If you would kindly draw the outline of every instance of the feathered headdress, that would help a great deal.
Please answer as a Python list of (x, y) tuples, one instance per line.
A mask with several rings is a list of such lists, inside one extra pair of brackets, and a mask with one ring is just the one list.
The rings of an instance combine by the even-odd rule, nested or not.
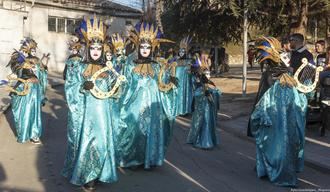
[(73, 36), (69, 42), (69, 49), (72, 50), (74, 49), (79, 50), (82, 48), (82, 44), (79, 42), (79, 38), (75, 36)]
[(91, 42), (96, 40), (97, 41), (104, 42), (105, 39), (106, 29), (102, 21), (97, 18), (95, 14), (94, 15), (93, 19), (90, 19), (85, 17), (80, 27), (80, 30), (84, 38), (88, 45)]
[(31, 49), (36, 49), (37, 47), (37, 43), (31, 38), (28, 37), (24, 38), (21, 42), (20, 52), (21, 51), (25, 51), (23, 52), (30, 53), (31, 51)]
[(210, 58), (209, 60), (209, 55), (206, 54), (202, 54), (201, 59), (201, 63), (200, 68), (204, 71), (205, 70), (209, 70), (209, 64)]
[(188, 51), (192, 38), (191, 38), (188, 36), (184, 38), (180, 41), (180, 48), (182, 49), (186, 49), (184, 50)]
[(107, 43), (104, 44), (104, 50), (103, 48), (104, 52), (111, 52), (111, 49), (109, 44)]
[(118, 51), (124, 49), (125, 47), (125, 40), (122, 36), (117, 33), (116, 33), (112, 35), (110, 39), (110, 44), (114, 52), (114, 54), (117, 54)]
[(174, 43), (173, 41), (161, 38), (162, 34), (159, 29), (160, 28), (156, 27), (152, 24), (145, 22), (141, 22), (136, 25), (134, 30), (130, 31), (129, 40), (137, 47), (141, 42), (146, 41), (151, 43), (152, 49), (153, 50), (161, 44), (159, 43), (166, 43), (164, 42)]
[(276, 63), (280, 63), (281, 59), (280, 58), (281, 44), (276, 38), (272, 37), (264, 37), (264, 36), (256, 40), (257, 48), (256, 46), (257, 52), (256, 51), (258, 63), (259, 62), (261, 62), (265, 60), (269, 59)]
[(12, 72), (16, 73), (17, 69), (19, 69), (25, 61), (25, 57), (21, 51), (14, 50), (14, 51), (11, 56), (10, 60), (6, 66), (6, 67), (10, 67), (12, 71)]

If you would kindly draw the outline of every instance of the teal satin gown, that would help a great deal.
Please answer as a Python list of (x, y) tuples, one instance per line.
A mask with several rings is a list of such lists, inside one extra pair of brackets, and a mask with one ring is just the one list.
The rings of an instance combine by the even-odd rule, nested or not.
[[(82, 124), (80, 130), (80, 135), (77, 144), (77, 150), (72, 153), (77, 155), (74, 164), (70, 179), (69, 177), (70, 182), (76, 185), (83, 185), (91, 181), (96, 180), (103, 182), (110, 183), (115, 182), (117, 179), (115, 156), (113, 125), (113, 121), (111, 116), (110, 99), (99, 99), (95, 97), (88, 91), (84, 90), (84, 101), (82, 107), (84, 108), (83, 113)], [(108, 84), (108, 79), (106, 77), (97, 79), (95, 85), (102, 89), (106, 88)]]
[(220, 98), (221, 92), (217, 89), (213, 89), (209, 88), (208, 90), (210, 94), (209, 96), (206, 96), (204, 92), (203, 87), (198, 87), (194, 92), (194, 102), (192, 118), (191, 124), (191, 128), (188, 135), (187, 143), (191, 144), (195, 147), (205, 149), (211, 149), (219, 144), (219, 140), (216, 135), (217, 121), (217, 112), (220, 106)]
[(120, 167), (128, 167), (142, 165), (147, 169), (154, 166), (161, 166), (164, 160), (167, 147), (168, 147), (172, 132), (172, 128), (174, 121), (174, 114), (170, 114), (175, 110), (169, 110), (164, 108), (174, 105), (169, 103), (169, 100), (161, 100), (165, 93), (161, 93), (158, 88), (157, 76), (159, 72), (159, 63), (148, 64), (154, 72), (154, 76), (147, 75), (143, 76), (132, 71), (136, 64), (135, 64), (133, 60), (134, 55), (130, 55), (126, 63), (124, 73), (128, 81), (120, 102), (120, 117), (116, 147), (117, 147), (118, 163)]
[[(35, 69), (33, 70), (35, 75), (38, 79), (40, 83), (29, 83), (29, 90), (28, 94), (24, 96), (14, 95), (12, 96), (11, 105), (12, 110), (14, 118), (15, 125), (17, 136), (17, 140), (19, 143), (23, 143), (32, 139), (38, 139), (41, 137), (42, 131), (41, 109), (42, 99), (43, 99), (42, 90), (43, 88), (41, 84), (41, 73), (39, 65), (35, 65)], [(18, 91), (22, 91), (24, 85), (20, 84), (16, 89)]]
[(258, 177), (268, 176), (271, 182), (281, 186), (296, 186), (297, 182), (297, 177), (296, 172), (299, 172), (303, 170), (304, 160), (304, 140), (306, 116), (307, 104), (307, 100), (305, 95), (300, 93), (294, 88), (282, 87), (277, 80), (272, 87), (266, 91), (256, 106), (251, 117), (251, 129), (256, 141), (257, 156), (256, 159), (256, 168)]
[(42, 100), (42, 105), (45, 105), (47, 101), (46, 92), (47, 87), (48, 83), (48, 71), (45, 69), (41, 69), (40, 72), (40, 84), (42, 88), (43, 89), (39, 89), (41, 90)]
[(177, 102), (176, 107), (176, 115), (183, 115), (191, 113), (192, 111), (193, 90), (192, 85), (192, 76), (190, 72), (190, 60), (177, 60), (178, 66), (177, 64), (176, 71), (176, 76), (178, 80), (177, 94), (176, 101)]
[(66, 66), (66, 72), (65, 76), (66, 76), (64, 88), (65, 92), (65, 95), (68, 107), (67, 136), (67, 149), (65, 161), (64, 166), (62, 173), (65, 177), (70, 178), (72, 177), (72, 174), (78, 153), (80, 134), (84, 112), (84, 94), (80, 91), (82, 84), (84, 80), (81, 74), (82, 74), (85, 66), (82, 62), (80, 57), (72, 57), (65, 62)]

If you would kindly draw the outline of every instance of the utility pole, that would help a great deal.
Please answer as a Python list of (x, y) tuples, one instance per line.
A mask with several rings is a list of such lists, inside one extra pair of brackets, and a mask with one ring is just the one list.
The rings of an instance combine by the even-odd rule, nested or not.
[(244, 0), (243, 3), (244, 10), (243, 27), (243, 67), (242, 84), (242, 96), (244, 97), (246, 96), (247, 82), (247, 35), (247, 17), (248, 9), (247, 11), (246, 1), (248, 0)]

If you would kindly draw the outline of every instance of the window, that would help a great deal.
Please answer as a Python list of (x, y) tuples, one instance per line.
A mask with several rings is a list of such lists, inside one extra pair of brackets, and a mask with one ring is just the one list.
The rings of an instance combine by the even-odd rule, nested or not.
[(60, 33), (72, 34), (74, 33), (76, 28), (80, 25), (81, 19), (77, 19), (67, 18), (57, 17), (49, 16), (48, 19), (48, 31)]
[(65, 33), (65, 19), (63, 18), (59, 18), (57, 19), (58, 21), (58, 31), (57, 32), (61, 33), (61, 32)]
[(48, 31), (51, 31), (56, 32), (56, 18), (54, 17), (49, 17), (48, 20)]
[(68, 19), (66, 20), (67, 22), (67, 33), (73, 34), (75, 30), (75, 21), (72, 19)]
[(125, 25), (132, 25), (132, 21), (128, 20), (126, 20), (125, 23)]

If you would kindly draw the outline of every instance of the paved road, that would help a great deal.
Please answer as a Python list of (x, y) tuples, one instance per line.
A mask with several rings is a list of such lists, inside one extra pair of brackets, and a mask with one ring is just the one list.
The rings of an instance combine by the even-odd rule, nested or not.
[[(220, 123), (218, 129), (221, 145), (214, 150), (207, 151), (193, 148), (189, 145), (185, 144), (185, 140), (188, 133), (190, 118), (177, 118), (173, 139), (167, 154), (167, 159), (164, 166), (148, 171), (141, 169), (133, 170), (119, 170), (120, 178), (116, 184), (102, 184), (97, 191), (104, 192), (201, 192), (209, 191), (214, 192), (232, 192), (239, 191), (264, 192), (293, 191), (288, 188), (283, 188), (275, 186), (264, 179), (258, 179), (254, 170), (255, 160), (255, 147), (253, 143), (239, 137), (226, 130)], [(0, 191), (35, 192), (43, 191), (56, 192), (62, 192), (81, 191), (81, 189), (68, 183), (60, 174), (63, 165), (66, 148), (66, 123), (67, 109), (63, 95), (63, 86), (55, 89), (49, 89), (48, 94), (49, 102), (43, 109), (44, 132), (42, 137), (43, 145), (36, 146), (29, 143), (23, 144), (16, 143), (13, 128), (13, 118), (10, 111), (0, 118)], [(299, 175), (299, 189), (330, 189), (329, 176), (306, 166), (304, 172)]]

